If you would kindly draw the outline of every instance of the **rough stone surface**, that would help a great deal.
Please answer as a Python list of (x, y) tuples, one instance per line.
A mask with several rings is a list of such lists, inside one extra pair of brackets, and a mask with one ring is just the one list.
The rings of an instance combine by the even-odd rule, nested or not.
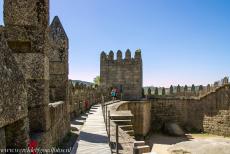
[(29, 110), (29, 113), (30, 117), (29, 115), (30, 131), (33, 132), (41, 132), (48, 131), (50, 129), (51, 125), (50, 115), (49, 111), (49, 107), (47, 106), (38, 106), (40, 107), (32, 108)]
[(68, 65), (68, 38), (62, 25), (58, 17), (56, 16), (52, 22), (49, 28), (50, 30), (49, 36), (50, 50), (48, 55), (50, 64), (49, 63), (50, 77), (50, 100), (51, 102), (60, 101), (66, 101), (68, 98), (68, 72), (69, 74)]
[[(78, 116), (82, 112), (83, 112), (88, 109), (94, 104), (100, 103), (102, 102), (102, 98), (101, 96), (102, 94), (100, 89), (98, 88), (87, 87), (83, 85), (78, 85), (80, 84), (73, 85), (73, 84), (71, 80), (69, 83), (69, 98), (70, 110), (71, 118)], [(88, 106), (86, 106), (86, 102), (88, 102)]]
[[(4, 0), (4, 19), (5, 27), (0, 27), (1, 36), (0, 45), (1, 43), (0, 51), (0, 72), (2, 77), (0, 91), (1, 92), (0, 99), (0, 110), (0, 124), (1, 134), (5, 133), (5, 138), (0, 139), (1, 146), (5, 146), (11, 148), (18, 148), (23, 146), (27, 146), (29, 133), (31, 138), (37, 140), (39, 147), (48, 148), (59, 145), (70, 131), (70, 112), (68, 86), (68, 38), (57, 16), (49, 27), (49, 0), (17, 0), (13, 1), (9, 0)], [(6, 40), (2, 39), (4, 34)], [(58, 101), (64, 101), (61, 103)]]
[(180, 128), (180, 126), (175, 123), (166, 123), (164, 126), (164, 132), (169, 135), (174, 136), (181, 136), (185, 135), (184, 131)]
[(27, 116), (28, 112), (27, 105), (27, 100), (25, 84), (25, 80), (22, 73), (19, 69), (15, 60), (14, 56), (13, 56), (11, 51), (8, 47), (7, 43), (5, 39), (4, 34), (0, 28), (0, 82), (0, 128), (15, 122), (16, 121), (23, 118)]
[(6, 147), (9, 148), (18, 148), (18, 149), (22, 148), (26, 148), (28, 147), (29, 139), (29, 128), (28, 119), (26, 118), (19, 120), (16, 122), (12, 124), (5, 127), (6, 143)]
[(4, 19), (5, 25), (9, 26), (14, 25), (36, 26), (39, 25), (46, 26), (48, 25), (49, 17), (48, 13), (49, 11), (49, 0), (29, 0), (25, 1), (21, 0), (13, 0), (15, 1), (9, 0), (4, 0)]
[(101, 53), (100, 76), (100, 86), (106, 91), (110, 93), (111, 89), (111, 88), (115, 87), (121, 90), (122, 89), (123, 96), (122, 97), (123, 100), (140, 100), (142, 97), (142, 86), (143, 82), (142, 75), (142, 62), (141, 53), (138, 49), (135, 54), (135, 58), (131, 58), (131, 54), (129, 50), (127, 50), (125, 59), (121, 59), (121, 51), (118, 51), (117, 60), (114, 60), (114, 54), (111, 50), (108, 56), (103, 52)]
[[(47, 82), (49, 79), (49, 61), (47, 55), (46, 56), (48, 50), (47, 46), (48, 42), (47, 36), (49, 17), (49, 0), (41, 0), (32, 1), (32, 0), (27, 1), (15, 0), (16, 1), (4, 0), (4, 15), (5, 29), (5, 33), (7, 37), (8, 44), (12, 51), (19, 67), (25, 75), (26, 82), (28, 83), (27, 86), (28, 97), (27, 99), (29, 107), (29, 119), (31, 127), (31, 131), (36, 131), (47, 130), (49, 122), (49, 113), (46, 108), (48, 107), (49, 99), (49, 82)], [(40, 125), (35, 128), (33, 126), (38, 120)], [(32, 115), (38, 111), (38, 117)], [(42, 122), (41, 119), (46, 119)], [(44, 114), (39, 114), (40, 113), (46, 113)]]
[(204, 127), (204, 131), (210, 133), (210, 134), (214, 134), (222, 136), (229, 136), (230, 134), (230, 121), (229, 123), (230, 117), (230, 110), (220, 110), (216, 115), (210, 116), (206, 116), (205, 114), (203, 126)]
[(230, 111), (229, 112), (230, 100), (230, 85), (227, 84), (200, 98), (189, 99), (173, 98), (156, 98), (151, 100), (152, 108), (152, 125), (153, 129), (161, 129), (165, 123), (170, 122), (174, 122), (178, 124), (183, 128), (189, 131), (194, 130), (198, 131), (202, 131), (213, 134), (219, 135), (230, 136), (230, 130), (228, 129), (229, 125), (229, 121), (228, 119)]
[(169, 153), (172, 154), (208, 154), (229, 154), (230, 148), (230, 142), (228, 141), (217, 140), (209, 141), (211, 140), (204, 141), (206, 140), (203, 140), (199, 141), (190, 141), (179, 143), (168, 149)]
[(134, 147), (133, 154), (141, 154), (146, 153), (151, 151), (149, 146), (145, 145), (146, 146), (140, 146)]
[(133, 121), (134, 127), (134, 131), (136, 136), (140, 136), (142, 137), (147, 135), (151, 128), (151, 103), (148, 101), (123, 101), (125, 102), (121, 102), (121, 104), (118, 108), (117, 110), (130, 110), (134, 116)]
[(68, 112), (67, 111), (66, 103), (61, 101), (60, 102), (50, 103), (49, 105), (49, 109), (51, 121), (51, 132), (53, 145), (59, 145), (61, 144), (63, 140), (70, 131), (70, 117)]
[(49, 27), (48, 49), (50, 49), (48, 53), (49, 63), (49, 93), (49, 98), (50, 102), (49, 106), (49, 110), (51, 121), (51, 125), (52, 145), (59, 145), (67, 135), (70, 130), (70, 115), (69, 92), (69, 87), (68, 76), (69, 72), (68, 57), (68, 38), (62, 25), (58, 17), (56, 16)]
[(16, 60), (19, 64), (22, 69), (23, 73), (24, 74), (26, 79), (34, 79), (38, 78), (39, 79), (43, 79), (48, 80), (49, 78), (49, 61), (47, 57), (45, 56), (44, 58), (44, 54), (40, 53), (36, 54), (38, 53), (16, 53), (14, 54), (16, 59)]
[(41, 106), (48, 107), (49, 100), (47, 98), (49, 97), (49, 93), (48, 88), (49, 82), (48, 80), (38, 79), (37, 80), (31, 79), (27, 79), (27, 93), (28, 97), (27, 99), (29, 103), (29, 107), (32, 108), (40, 107)]

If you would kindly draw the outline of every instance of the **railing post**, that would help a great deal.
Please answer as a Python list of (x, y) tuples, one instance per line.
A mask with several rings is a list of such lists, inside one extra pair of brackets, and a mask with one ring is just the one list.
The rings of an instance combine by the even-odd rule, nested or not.
[(107, 104), (105, 107), (105, 121), (106, 129), (108, 132), (107, 125)]
[(116, 154), (120, 153), (119, 152), (118, 145), (119, 140), (118, 142), (119, 139), (118, 136), (118, 125), (116, 123)]
[(103, 106), (104, 109), (103, 110), (104, 122), (105, 120), (105, 103)]
[(108, 133), (109, 143), (110, 145), (110, 111), (108, 111)]

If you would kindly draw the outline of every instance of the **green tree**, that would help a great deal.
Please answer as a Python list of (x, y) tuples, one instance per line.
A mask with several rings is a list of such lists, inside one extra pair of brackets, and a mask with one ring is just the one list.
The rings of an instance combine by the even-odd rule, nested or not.
[(184, 90), (186, 93), (188, 91), (188, 87), (189, 86), (185, 85)]
[(149, 86), (148, 91), (148, 95), (151, 95), (151, 88)]
[(196, 85), (192, 84), (191, 91), (194, 92), (196, 91), (195, 86)]
[(166, 91), (164, 87), (163, 87), (162, 91), (162, 95), (165, 95), (166, 93)]
[(177, 93), (180, 93), (181, 89), (179, 88), (181, 88), (179, 84), (178, 83), (177, 89)]
[(158, 88), (156, 86), (155, 91), (155, 95), (158, 95)]
[(143, 87), (142, 89), (142, 98), (146, 97), (145, 96), (145, 91)]
[(171, 84), (170, 89), (170, 94), (173, 94), (173, 86)]
[(93, 81), (95, 85), (100, 85), (100, 76), (96, 76)]
[(199, 87), (199, 91), (202, 91), (203, 90), (203, 86), (201, 84)]

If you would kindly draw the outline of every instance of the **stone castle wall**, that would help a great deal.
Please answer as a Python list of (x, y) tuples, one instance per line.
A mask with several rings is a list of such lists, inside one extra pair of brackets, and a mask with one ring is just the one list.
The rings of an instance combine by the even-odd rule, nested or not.
[[(29, 140), (29, 138), (37, 141), (40, 148), (50, 148), (60, 144), (70, 130), (70, 118), (68, 86), (68, 39), (58, 17), (55, 17), (51, 25), (49, 25), (49, 0), (31, 0), (27, 1), (15, 0), (4, 0), (4, 20), (5, 26), (0, 28), (1, 36), (0, 42), (3, 46), (1, 44), (1, 61), (0, 68), (4, 69), (2, 76), (1, 85), (2, 90), (0, 109), (1, 113), (0, 122), (0, 131), (1, 135), (0, 148), (27, 148)], [(7, 95), (11, 96), (8, 100)]]
[(68, 42), (68, 38), (63, 27), (59, 18), (55, 16), (49, 28), (49, 35), (48, 40), (49, 50), (48, 54), (49, 62), (49, 98), (50, 102), (49, 105), (49, 109), (51, 121), (52, 144), (53, 145), (59, 145), (62, 141), (67, 135), (70, 131), (70, 116), (69, 93), (68, 76), (69, 72), (68, 57), (69, 55), (68, 50), (69, 46)]
[(62, 101), (58, 102), (52, 103), (49, 104), (49, 109), (51, 121), (51, 131), (52, 141), (51, 145), (55, 146), (56, 145), (60, 145), (63, 141), (64, 139), (70, 131), (70, 116), (68, 110), (67, 106), (66, 108), (66, 103)]
[[(70, 114), (72, 118), (77, 116), (89, 109), (92, 105), (99, 103), (100, 103), (104, 100), (102, 100), (102, 95), (101, 90), (97, 87), (98, 88), (88, 87), (86, 85), (80, 84), (76, 83), (78, 84), (73, 85), (72, 81), (70, 79), (69, 84), (69, 91), (70, 109)], [(87, 105), (84, 103), (88, 102), (88, 106), (84, 106)]]
[(112, 87), (115, 87), (121, 90), (123, 94), (122, 99), (125, 100), (140, 100), (142, 97), (142, 66), (142, 62), (141, 53), (138, 49), (135, 53), (135, 58), (131, 58), (131, 54), (130, 49), (126, 51), (125, 59), (122, 59), (122, 52), (120, 51), (117, 52), (117, 58), (118, 59), (114, 60), (114, 55), (113, 51), (110, 51), (109, 55), (106, 55), (103, 51), (101, 54), (100, 79), (101, 87), (106, 90), (104, 91), (108, 91), (110, 92)]
[(230, 124), (228, 120), (228, 116), (230, 112), (230, 84), (225, 85), (215, 90), (200, 98), (187, 99), (183, 98), (166, 98), (158, 97), (160, 98), (155, 98), (151, 100), (152, 108), (151, 115), (152, 113), (152, 125), (153, 129), (161, 129), (166, 122), (175, 122), (184, 128), (188, 130), (192, 130), (203, 131), (209, 133), (216, 134), (220, 134), (220, 132), (226, 136), (230, 136), (230, 130), (225, 128)]
[(210, 116), (206, 116), (205, 115), (203, 124), (204, 130), (205, 132), (209, 132), (210, 134), (214, 134), (222, 136), (230, 136), (230, 121), (229, 123), (230, 117), (230, 110), (220, 110), (216, 115)]

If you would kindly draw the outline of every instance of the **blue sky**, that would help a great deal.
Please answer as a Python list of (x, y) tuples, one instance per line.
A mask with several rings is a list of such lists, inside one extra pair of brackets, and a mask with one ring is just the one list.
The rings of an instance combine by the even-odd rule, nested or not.
[[(230, 74), (230, 0), (65, 0), (51, 0), (51, 7), (50, 12), (51, 16), (50, 21), (55, 15), (59, 16), (65, 29), (70, 41), (70, 78), (89, 81), (92, 81), (95, 76), (99, 75), (100, 69), (99, 59), (101, 50), (108, 52), (110, 50), (116, 51), (120, 48), (123, 52), (129, 47), (133, 53), (138, 48), (142, 48), (144, 85), (165, 86), (181, 84), (180, 85), (196, 83), (205, 85)], [(0, 0), (0, 4), (2, 7), (3, 0)], [(0, 16), (2, 16), (2, 8), (1, 6)], [(3, 24), (2, 17), (0, 23)]]

